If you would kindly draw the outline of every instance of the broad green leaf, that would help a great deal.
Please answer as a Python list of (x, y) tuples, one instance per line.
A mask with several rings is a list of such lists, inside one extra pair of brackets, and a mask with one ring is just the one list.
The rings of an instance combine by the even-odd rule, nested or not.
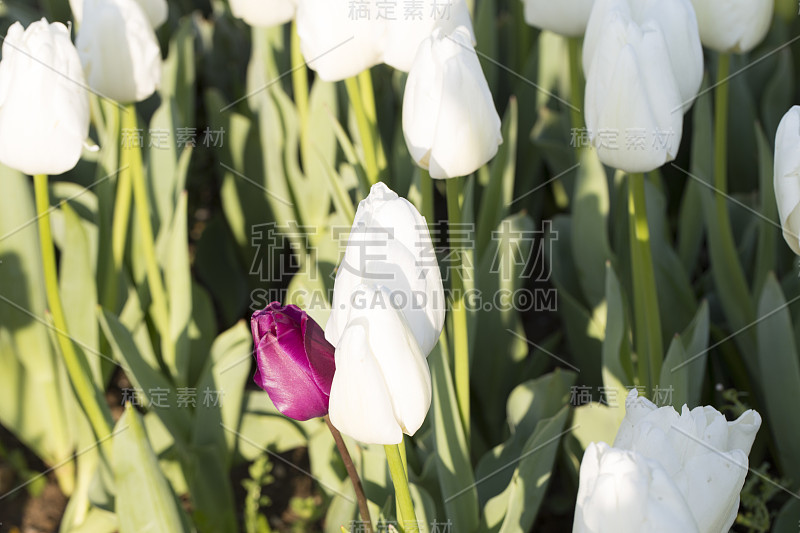
[(112, 465), (117, 488), (116, 509), (121, 533), (138, 533), (144, 531), (171, 533), (187, 531), (177, 499), (160, 470), (157, 458), (151, 448), (139, 414), (129, 405), (117, 424), (113, 439), (113, 451), (114, 455)]
[(800, 440), (800, 427), (797, 423), (796, 405), (786, 400), (800, 394), (800, 363), (790, 315), (786, 305), (786, 300), (774, 276), (770, 273), (765, 282), (764, 287), (759, 299), (758, 311), (759, 321), (757, 325), (758, 345), (758, 353), (757, 366), (760, 370), (760, 385), (763, 392), (766, 409), (766, 413), (762, 413), (772, 433), (782, 471), (795, 478), (800, 469), (800, 449), (797, 445)]
[(509, 487), (507, 512), (500, 531), (506, 533), (529, 531), (535, 520), (549, 483), (561, 439), (565, 433), (565, 426), (570, 410), (569, 405), (564, 405), (557, 415), (539, 422), (522, 451), (519, 464), (515, 470)]
[(480, 481), (477, 485), (480, 503), (484, 505), (504, 490), (512, 480), (514, 469), (510, 468), (521, 456), (524, 449), (539, 423), (556, 415), (570, 400), (572, 387), (577, 377), (575, 373), (557, 369), (553, 372), (537, 379), (526, 382), (516, 387), (508, 397), (507, 406), (507, 420), (511, 433), (509, 439), (494, 448), (482, 457), (475, 470), (475, 477)]
[[(676, 335), (671, 343), (661, 371), (660, 388), (667, 397), (661, 398), (679, 410), (684, 404), (692, 408), (700, 405), (701, 394), (705, 373), (710, 326), (709, 321), (709, 311), (707, 302), (703, 302), (692, 322), (682, 335)], [(663, 402), (656, 402), (661, 406)]]
[[(753, 294), (761, 294), (763, 285), (769, 272), (775, 269), (777, 257), (777, 245), (783, 245), (781, 232), (778, 225), (779, 221), (775, 195), (774, 184), (773, 155), (763, 131), (759, 124), (755, 124), (758, 149), (759, 165), (759, 193), (761, 202), (760, 211), (766, 220), (759, 220), (758, 248), (755, 254), (755, 271), (753, 283)], [(768, 223), (773, 220), (773, 224)]]
[(191, 320), (192, 308), (192, 285), (188, 243), (187, 218), (187, 196), (185, 192), (180, 198), (175, 210), (168, 242), (165, 272), (165, 286), (169, 309), (169, 326), (170, 338), (162, 341), (172, 343), (174, 351), (174, 360), (164, 360), (175, 381), (179, 386), (186, 386), (188, 376), (190, 351), (189, 328)]
[(159, 369), (152, 367), (142, 355), (131, 334), (119, 321), (115, 315), (101, 309), (98, 313), (102, 330), (110, 345), (116, 358), (125, 371), (127, 376), (142, 395), (142, 402), (152, 411), (158, 414), (175, 439), (176, 443), (188, 443), (191, 425), (190, 411), (182, 408), (177, 408), (177, 391)]
[(452, 519), (454, 531), (467, 533), (475, 532), (478, 526), (478, 504), (477, 491), (466, 440), (460, 421), (451, 372), (440, 342), (428, 358), (431, 370), (433, 386), (433, 403), (430, 415), (435, 437), (436, 465), (447, 517)]
[(734, 243), (731, 239), (730, 231), (726, 231), (716, 214), (714, 193), (707, 187), (713, 183), (713, 148), (711, 102), (711, 95), (707, 93), (698, 98), (694, 107), (694, 131), (692, 147), (692, 159), (691, 174), (705, 183), (701, 192), (712, 271), (717, 293), (728, 321), (728, 330), (740, 332), (735, 339), (748, 364), (748, 370), (755, 375), (751, 354), (756, 353), (756, 342), (754, 331), (749, 328), (755, 318), (755, 306), (749, 291)]
[[(627, 387), (634, 385), (633, 377), (634, 373), (631, 358), (631, 347), (625, 301), (616, 273), (610, 263), (606, 263), (606, 277), (605, 281), (606, 303), (606, 333), (602, 349), (602, 372), (606, 403), (612, 408), (620, 402), (624, 402), (627, 392)], [(623, 419), (621, 412), (619, 421)]]
[(481, 196), (476, 229), (476, 256), (479, 260), (483, 260), (485, 251), (490, 242), (491, 234), (500, 222), (508, 216), (514, 188), (514, 179), (516, 168), (518, 125), (518, 107), (516, 98), (511, 97), (504, 121), (502, 134), (504, 141), (491, 165), (490, 179)]
[(99, 328), (95, 312), (97, 304), (97, 292), (90, 245), (80, 219), (68, 202), (61, 206), (65, 223), (65, 240), (61, 255), (60, 290), (63, 307), (67, 309), (66, 318), (69, 334), (74, 339), (77, 349), (83, 351), (90, 366), (95, 383), (100, 389), (105, 389), (105, 381), (101, 367), (103, 360), (96, 355), (98, 351)]
[(0, 369), (0, 423), (49, 465), (64, 464), (56, 472), (63, 491), (70, 494), (73, 488), (74, 464), (68, 461), (74, 448), (73, 436), (64, 411), (73, 391), (63, 387), (56, 358), (58, 354), (50, 340), (49, 324), (45, 318), (46, 300), (32, 188), (30, 179), (4, 166), (0, 166), (0, 179), (2, 186), (0, 197)]
[(233, 327), (219, 336), (211, 347), (211, 355), (207, 362), (206, 370), (197, 385), (198, 397), (194, 423), (193, 442), (196, 446), (212, 445), (217, 447), (217, 456), (226, 467), (230, 465), (229, 450), (234, 450), (241, 412), (245, 383), (249, 375), (252, 358), (252, 338), (250, 329), (241, 321)]
[(572, 251), (582, 292), (591, 309), (603, 302), (606, 288), (604, 266), (612, 257), (608, 236), (607, 225), (609, 206), (608, 176), (594, 149), (582, 149), (578, 152), (580, 166), (577, 171), (572, 213), (572, 227), (576, 238), (571, 239)]

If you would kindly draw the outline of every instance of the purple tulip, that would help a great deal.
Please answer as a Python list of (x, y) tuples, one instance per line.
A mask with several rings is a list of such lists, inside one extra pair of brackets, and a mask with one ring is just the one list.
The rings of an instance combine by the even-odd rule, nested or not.
[(267, 392), (277, 409), (286, 416), (301, 421), (323, 416), (328, 413), (329, 397), (335, 367), (333, 346), (325, 340), (323, 329), (301, 309), (293, 305), (284, 306), (277, 302), (272, 302), (266, 309), (254, 313), (251, 319), (251, 325), (255, 346), (257, 368), (254, 379), (257, 385)]

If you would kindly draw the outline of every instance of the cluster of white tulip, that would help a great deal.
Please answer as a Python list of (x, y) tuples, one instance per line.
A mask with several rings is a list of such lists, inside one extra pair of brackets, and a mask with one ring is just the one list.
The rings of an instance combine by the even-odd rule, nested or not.
[(88, 91), (122, 102), (140, 101), (150, 96), (157, 89), (161, 73), (161, 55), (152, 25), (163, 24), (167, 16), (166, 0), (88, 0), (84, 10), (83, 0), (72, 0), (71, 5), (80, 29), (74, 46), (71, 40), (69, 29), (61, 23), (49, 23), (44, 19), (33, 23), (25, 30), (18, 21), (10, 27), (3, 44), (0, 66), (0, 162), (29, 174), (61, 174), (73, 168), (79, 160), (89, 132), (90, 115)]
[(343, 259), (337, 271), (331, 314), (325, 329), (325, 337), (335, 348), (336, 368), (330, 393), (329, 413), (332, 424), (342, 432), (364, 443), (399, 444), (404, 433), (412, 435), (419, 429), (429, 409), (431, 400), (431, 377), (426, 358), (437, 343), (445, 318), (444, 293), (441, 276), (426, 221), (412, 204), (392, 191), (383, 182), (373, 186), (368, 197), (359, 204)]
[(357, 12), (349, 0), (269, 0), (269, 10), (259, 0), (231, 0), (232, 13), (255, 26), (268, 26), (285, 23), (295, 17), (302, 52), (309, 66), (324, 81), (337, 81), (354, 76), (375, 65), (385, 63), (401, 71), (409, 72), (403, 102), (403, 131), (410, 153), (419, 166), (430, 171), (431, 178), (442, 179), (471, 174), (494, 157), (502, 140), (501, 123), (474, 47), (475, 38), (469, 13), (464, 0), (455, 0), (448, 3), (446, 12), (440, 13), (442, 3), (435, 0), (419, 1), (420, 12), (426, 16), (412, 17), (381, 15), (378, 0), (360, 1)]
[[(675, 158), (682, 136), (683, 115), (694, 101), (703, 76), (703, 54), (701, 44), (720, 52), (747, 52), (763, 40), (770, 26), (774, 0), (572, 0), (560, 2), (541, 0), (524, 0), (526, 23), (570, 37), (579, 37), (585, 33), (583, 49), (583, 66), (587, 81), (584, 113), (588, 132), (601, 160), (608, 165), (630, 172), (644, 172), (652, 170)], [(622, 132), (641, 132), (660, 141), (639, 145), (635, 143), (616, 144), (603, 142), (603, 131)]]
[(685, 405), (679, 415), (672, 407), (658, 407), (632, 390), (626, 401), (626, 414), (612, 447), (602, 443), (591, 443), (587, 448), (581, 464), (577, 504), (573, 528), (573, 533), (642, 533), (653, 532), (720, 533), (729, 531), (738, 513), (739, 498), (748, 470), (748, 455), (761, 424), (761, 418), (757, 412), (749, 409), (733, 422), (728, 422), (723, 415), (711, 407), (700, 407), (690, 410)]

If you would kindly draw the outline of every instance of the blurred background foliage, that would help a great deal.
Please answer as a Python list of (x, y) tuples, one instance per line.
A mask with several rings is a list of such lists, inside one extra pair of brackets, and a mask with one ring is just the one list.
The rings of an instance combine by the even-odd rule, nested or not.
[[(94, 98), (92, 138), (102, 150), (87, 154), (75, 170), (51, 180), (53, 228), (59, 252), (61, 289), (71, 331), (110, 407), (116, 424), (114, 437), (98, 446), (69, 386), (46, 308), (30, 178), (0, 167), (0, 523), (22, 526), (50, 485), (69, 498), (51, 498), (52, 528), (63, 532), (160, 531), (338, 531), (357, 518), (353, 492), (324, 422), (299, 423), (282, 417), (252, 381), (249, 315), (278, 290), (324, 324), (326, 301), (307, 301), (308, 295), (329, 292), (342, 247), (330, 234), (350, 225), (356, 204), (366, 195), (363, 149), (344, 85), (322, 82), (309, 73), (308, 112), (297, 107), (291, 57), (291, 27), (249, 28), (220, 0), (170, 0), (170, 18), (157, 32), (165, 61), (159, 93), (137, 106), (159, 260), (169, 300), (169, 317), (152, 312), (136, 224), (132, 224), (121, 277), (111, 276), (110, 230), (120, 144), (118, 115), (113, 106)], [(449, 521), (453, 531), (562, 531), (570, 529), (582, 451), (591, 440), (613, 440), (628, 387), (636, 384), (629, 362), (633, 351), (626, 181), (601, 165), (590, 151), (576, 156), (568, 109), (558, 99), (570, 97), (566, 40), (525, 26), (519, 0), (474, 0), (473, 17), (482, 64), (503, 123), (504, 142), (496, 159), (467, 180), (463, 223), (476, 223), (475, 245), (470, 252), (471, 285), (489, 295), (500, 289), (555, 288), (558, 311), (470, 310), (473, 410), (469, 447), (458, 419), (447, 345), (440, 345), (430, 357), (435, 400), (423, 429), (407, 443), (412, 493), (424, 532)], [(768, 39), (748, 56), (734, 57), (729, 130), (730, 211), (737, 248), (733, 257), (713, 247), (718, 230), (713, 220), (711, 92), (702, 93), (686, 121), (681, 151), (675, 162), (648, 176), (646, 192), (666, 357), (661, 383), (674, 406), (712, 404), (732, 418), (747, 408), (756, 408), (766, 421), (749, 459), (755, 471), (744, 490), (737, 531), (797, 531), (800, 501), (786, 493), (800, 489), (800, 429), (796, 406), (800, 398), (800, 284), (796, 260), (782, 240), (772, 186), (772, 145), (779, 118), (798, 98), (799, 51), (794, 42), (800, 28), (795, 0), (780, 0)], [(399, 119), (405, 75), (382, 65), (371, 70), (383, 157), (381, 178), (399, 194), (420, 205), (419, 174), (405, 148)], [(348, 440), (376, 520), (393, 521), (394, 499), (382, 449)], [(14, 21), (70, 20), (67, 0), (0, 3), (0, 33)], [(541, 253), (550, 273), (545, 280), (525, 278), (515, 257)], [(172, 140), (165, 149), (152, 146), (153, 130), (168, 130)], [(542, 250), (532, 250), (523, 233), (545, 230)], [(142, 390), (141, 405), (122, 407), (126, 389)], [(177, 132), (195, 131), (195, 146), (176, 146)], [(179, 407), (181, 390), (196, 390), (196, 404)], [(443, 189), (436, 194), (436, 220), (445, 220)], [(219, 142), (206, 144), (205, 131), (224, 131)], [(264, 228), (277, 228), (278, 241), (263, 242)], [(169, 339), (160, 339), (158, 320), (168, 320)], [(176, 351), (174, 362), (162, 358), (165, 341)], [(707, 54), (707, 72), (715, 72), (715, 54)], [(576, 389), (590, 394), (575, 402)]]

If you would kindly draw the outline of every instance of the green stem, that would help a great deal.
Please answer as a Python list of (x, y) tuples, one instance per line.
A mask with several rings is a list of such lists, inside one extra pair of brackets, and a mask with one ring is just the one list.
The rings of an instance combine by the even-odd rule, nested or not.
[(110, 309), (114, 310), (116, 299), (118, 279), (122, 272), (130, 219), (132, 195), (130, 168), (130, 149), (126, 147), (121, 150), (120, 159), (121, 167), (117, 183), (112, 226), (112, 254), (114, 274), (109, 281), (109, 297), (114, 304)]
[(407, 533), (419, 531), (419, 527), (416, 517), (410, 493), (407, 476), (404, 469), (403, 462), (398, 445), (385, 445), (384, 447), (390, 472), (395, 489), (396, 496), (398, 504), (398, 523), (401, 527), (401, 530)]
[(349, 477), (354, 488), (362, 521), (365, 528), (365, 533), (373, 533), (371, 518), (366, 498), (360, 478), (341, 434), (332, 424), (328, 415), (324, 415), (324, 419), (334, 439), (336, 445), (344, 464)]
[(639, 385), (646, 386), (649, 395), (653, 386), (659, 383), (663, 355), (662, 338), (657, 290), (651, 249), (646, 209), (645, 182), (643, 174), (630, 174), (628, 183), (629, 217), (629, 231), (633, 278), (635, 336), (638, 359), (638, 367)]
[[(730, 54), (723, 53), (719, 55), (718, 66), (717, 85), (715, 89), (715, 148), (714, 152), (715, 172), (715, 186), (717, 190), (715, 197), (715, 204), (720, 222), (728, 218), (727, 213), (726, 199), (724, 195), (727, 191), (727, 134), (729, 91), (729, 84), (726, 80), (730, 71)], [(721, 224), (723, 227), (730, 226), (729, 222)]]
[[(169, 369), (177, 376), (175, 364), (174, 346), (171, 341), (169, 331), (169, 315), (165, 289), (156, 257), (154, 236), (150, 216), (150, 207), (145, 178), (142, 166), (141, 147), (137, 143), (133, 143), (125, 150), (130, 175), (137, 220), (140, 232), (143, 257), (146, 269), (146, 275), (154, 309), (154, 320), (161, 336), (162, 356)], [(135, 132), (138, 124), (134, 105), (128, 105), (124, 111), (122, 120), (123, 128)]]
[[(464, 304), (464, 289), (462, 251), (451, 244), (453, 264), (450, 270), (452, 295), (452, 307), (454, 346), (454, 373), (456, 394), (458, 402), (460, 415), (468, 444), (470, 441), (470, 385), (469, 352), (466, 308)], [(446, 188), (448, 215), (448, 222), (452, 229), (462, 222), (462, 216), (460, 203), (462, 195), (461, 177), (446, 179)]]
[(584, 123), (581, 110), (584, 104), (584, 91), (583, 78), (581, 70), (581, 43), (580, 38), (568, 38), (569, 67), (570, 71), (570, 103), (572, 107), (570, 107), (572, 127), (577, 130), (584, 128)]
[(308, 77), (306, 66), (300, 47), (300, 39), (298, 34), (296, 21), (293, 21), (291, 32), (291, 52), (292, 75), (294, 99), (296, 104), (301, 126), (304, 130), (306, 125), (309, 112), (309, 100)]
[(347, 78), (344, 82), (356, 120), (356, 125), (364, 153), (364, 170), (367, 176), (368, 185), (377, 184), (380, 178), (380, 167), (378, 163), (378, 148), (380, 141), (377, 137), (377, 131), (375, 113), (375, 96), (373, 91), (371, 77), (368, 82), (369, 71), (364, 71), (356, 77)]
[(421, 204), (422, 214), (425, 217), (426, 221), (429, 226), (434, 223), (434, 191), (433, 182), (428, 170), (420, 168), (420, 183), (422, 206)]
[(35, 199), (38, 221), (46, 293), (48, 304), (56, 332), (56, 336), (63, 356), (66, 369), (78, 399), (89, 421), (98, 440), (106, 439), (111, 433), (111, 415), (106, 404), (100, 402), (103, 395), (91, 378), (91, 374), (86, 361), (81, 359), (69, 336), (65, 316), (60, 298), (54, 247), (51, 230), (49, 212), (50, 206), (48, 184), (48, 177), (44, 175), (35, 175), (34, 179)]

